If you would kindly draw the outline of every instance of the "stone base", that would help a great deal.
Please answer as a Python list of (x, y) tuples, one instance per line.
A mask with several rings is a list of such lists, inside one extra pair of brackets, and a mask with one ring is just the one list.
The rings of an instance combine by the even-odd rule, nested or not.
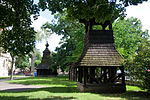
[(77, 89), (78, 88), (80, 92), (87, 92), (102, 93), (122, 93), (126, 92), (126, 86), (121, 84), (114, 84), (110, 83), (104, 84), (88, 84), (88, 82), (85, 88), (84, 84), (80, 83), (78, 83), (77, 85)]

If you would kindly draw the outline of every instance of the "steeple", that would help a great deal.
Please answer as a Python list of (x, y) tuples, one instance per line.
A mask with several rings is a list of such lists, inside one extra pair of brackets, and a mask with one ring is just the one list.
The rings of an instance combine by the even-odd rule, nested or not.
[(45, 45), (47, 49), (49, 46), (48, 41), (46, 41), (46, 45)]
[(52, 69), (52, 68), (50, 60), (50, 52), (48, 48), (49, 44), (48, 45), (48, 40), (45, 45), (46, 47), (44, 51), (43, 50), (43, 55), (41, 63), (38, 65), (36, 69), (37, 69), (37, 76), (46, 76), (53, 75), (57, 75), (57, 70), (56, 68), (54, 72)]
[(43, 52), (43, 58), (46, 58), (50, 56), (50, 52), (48, 48), (49, 47), (48, 40), (45, 45), (46, 47), (44, 51)]

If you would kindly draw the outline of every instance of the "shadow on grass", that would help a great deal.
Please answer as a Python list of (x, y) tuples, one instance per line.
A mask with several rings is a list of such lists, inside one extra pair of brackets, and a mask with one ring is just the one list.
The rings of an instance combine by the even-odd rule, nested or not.
[(79, 92), (76, 87), (47, 87), (45, 88), (31, 89), (26, 89), (22, 88), (18, 89), (9, 89), (4, 91), (0, 91), (1, 94), (1, 92), (4, 93), (20, 93), (24, 92), (22, 93), (28, 92), (32, 92), (45, 91), (52, 93), (75, 93)]
[(99, 94), (106, 97), (114, 98), (113, 97), (115, 98), (116, 97), (124, 98), (122, 99), (129, 100), (150, 100), (150, 97), (148, 93), (147, 92), (137, 91), (126, 91), (128, 92), (117, 94)]
[[(70, 96), (66, 97), (60, 96), (49, 96), (45, 98), (40, 99), (40, 96), (39, 98), (35, 98), (33, 99), (29, 97), (31, 96), (17, 96), (16, 98), (15, 93), (21, 93), (19, 94), (23, 93), (21, 94), (27, 93), (31, 94), (33, 93), (35, 95), (34, 93), (36, 92), (40, 92), (40, 90), (42, 94), (42, 91), (45, 91), (51, 93), (77, 93), (78, 91), (76, 87), (46, 87), (48, 88), (43, 88), (35, 89), (20, 91), (19, 90), (15, 91), (6, 90), (4, 91), (0, 91), (0, 93), (8, 94), (12, 94), (13, 92), (14, 96), (9, 96), (11, 95), (5, 96), (0, 96), (0, 100), (73, 100), (71, 99), (75, 100), (76, 98), (77, 97)], [(40, 94), (36, 94), (39, 95), (40, 95)]]
[(68, 76), (58, 76), (54, 77), (32, 77), (26, 78), (18, 79), (11, 81), (7, 81), (9, 82), (13, 84), (13, 83), (17, 84), (32, 85), (48, 85), (46, 86), (51, 85), (58, 85), (71, 86), (75, 86), (76, 84), (76, 82), (72, 82), (68, 81)]
[(19, 97), (9, 96), (10, 97), (6, 96), (2, 96), (2, 98), (0, 95), (0, 100), (71, 100), (76, 98), (72, 97), (66, 97), (56, 96), (52, 96), (45, 98), (41, 98), (43, 99), (38, 98), (30, 99), (29, 96), (17, 96)]
[[(30, 85), (46, 85), (50, 86), (50, 85), (53, 87), (49, 87), (36, 89), (21, 91), (1, 91), (0, 93), (15, 93), (13, 94), (18, 93), (32, 93), (30, 94), (42, 91), (46, 91), (50, 93), (81, 93), (77, 90), (76, 86), (76, 82), (71, 82), (68, 80), (68, 76), (58, 76), (56, 77), (33, 77), (21, 79), (14, 80), (14, 82), (12, 81), (14, 83)], [(150, 96), (148, 99), (146, 92), (140, 92), (142, 91), (137, 92), (133, 91), (127, 91), (126, 93), (118, 94), (104, 94), (100, 93), (102, 94), (93, 93), (91, 94), (96, 94), (100, 96), (107, 97), (111, 99), (112, 97), (115, 100), (115, 99), (120, 98), (127, 100), (150, 100)], [(9, 98), (11, 98), (11, 100), (20, 100), (18, 99), (23, 100), (29, 99), (32, 100), (66, 100), (77, 99), (71, 95), (72, 96), (67, 97), (57, 96), (52, 96), (40, 99), (39, 98), (35, 99), (30, 99), (29, 96), (20, 96), (16, 97), (10, 96), (6, 96), (0, 97), (0, 100), (10, 100)], [(64, 85), (62, 86), (58, 86), (59, 85)], [(56, 84), (57, 86), (55, 86)], [(87, 96), (89, 96), (88, 94)], [(5, 99), (6, 98), (8, 99)]]

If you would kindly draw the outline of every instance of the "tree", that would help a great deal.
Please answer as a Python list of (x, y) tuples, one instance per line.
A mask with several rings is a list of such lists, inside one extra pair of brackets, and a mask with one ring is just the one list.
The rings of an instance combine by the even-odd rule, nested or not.
[(112, 22), (119, 17), (123, 17), (125, 16), (124, 11), (125, 13), (125, 7), (129, 6), (130, 5), (136, 5), (145, 1), (148, 1), (146, 0), (39, 0), (39, 7), (43, 9), (43, 10), (48, 9), (53, 12), (51, 13), (53, 14), (57, 12), (63, 12), (66, 8), (67, 12), (67, 16), (71, 18), (78, 19), (83, 19), (87, 21), (93, 19), (97, 22), (102, 23), (108, 20)]
[(53, 66), (58, 66), (63, 70), (67, 69), (67, 67), (70, 62), (75, 63), (77, 61), (81, 54), (83, 49), (84, 33), (84, 25), (79, 23), (79, 21), (75, 20), (71, 20), (67, 19), (66, 15), (68, 15), (65, 13), (59, 13), (55, 15), (55, 20), (56, 18), (57, 22), (58, 23), (54, 22), (51, 24), (47, 22), (41, 27), (44, 28), (46, 30), (48, 30), (62, 36), (60, 44), (61, 46), (56, 48), (56, 53), (57, 54), (53, 53), (52, 58), (53, 62)]
[(1, 33), (0, 34), (0, 46), (4, 48), (5, 51), (10, 53), (12, 58), (11, 78), (12, 80), (13, 78), (13, 71), (14, 57), (16, 56), (20, 56), (28, 54), (32, 51), (35, 44), (35, 33), (36, 33), (32, 27), (30, 26), (31, 24), (31, 16), (33, 13), (35, 20), (37, 17), (37, 15), (39, 10), (37, 7), (37, 5), (33, 4), (33, 0), (14, 0), (16, 1), (8, 0), (1, 0), (0, 3), (0, 10), (1, 8), (0, 16), (1, 14), (0, 21), (0, 28), (3, 29)]
[(30, 68), (31, 64), (30, 66), (29, 58), (31, 57), (27, 56), (18, 56), (17, 58), (16, 56), (15, 65), (16, 68), (21, 68), (21, 70), (25, 71), (26, 68)]
[(138, 49), (138, 45), (144, 40), (148, 37), (148, 30), (143, 31), (142, 29), (142, 25), (141, 21), (136, 18), (130, 17), (132, 18), (124, 19), (120, 19), (114, 22), (113, 25), (114, 35), (115, 45), (120, 54), (126, 59), (130, 58), (134, 53), (135, 55), (135, 51), (136, 53)]
[(40, 65), (42, 58), (40, 51), (37, 49), (35, 49), (33, 54), (35, 57), (35, 62), (34, 60), (35, 64), (34, 62), (34, 67), (37, 67), (39, 63)]
[[(44, 28), (46, 30), (52, 30), (50, 31), (57, 33), (55, 34), (61, 35), (63, 36), (61, 40), (61, 46), (56, 48), (56, 54), (55, 61), (57, 65), (58, 66), (59, 66), (63, 69), (65, 69), (65, 66), (69, 63), (71, 62), (74, 63), (77, 61), (81, 54), (83, 49), (84, 30), (81, 28), (79, 28), (84, 26), (81, 24), (79, 24), (79, 22), (75, 20), (74, 21), (67, 19), (68, 18), (64, 16), (68, 15), (64, 13), (60, 14), (55, 15), (55, 17), (58, 21), (56, 24), (55, 22), (51, 24), (50, 23), (46, 23), (41, 27)], [(130, 58), (134, 54), (136, 53), (138, 49), (138, 45), (144, 40), (148, 37), (148, 31), (142, 31), (142, 26), (141, 21), (136, 18), (130, 18), (126, 19), (120, 19), (114, 22), (113, 25), (114, 35), (115, 45), (120, 54), (126, 59)], [(97, 26), (95, 27), (92, 28), (99, 29), (99, 26)], [(80, 25), (82, 26), (77, 26)]]
[(150, 90), (150, 71), (149, 73), (150, 67), (150, 41), (147, 39), (144, 40), (146, 41), (142, 41), (142, 42), (138, 47), (138, 51), (132, 58), (132, 59), (127, 60), (125, 64), (128, 69), (130, 73), (129, 73), (131, 77), (133, 77), (138, 80), (139, 83), (142, 87), (144, 89)]

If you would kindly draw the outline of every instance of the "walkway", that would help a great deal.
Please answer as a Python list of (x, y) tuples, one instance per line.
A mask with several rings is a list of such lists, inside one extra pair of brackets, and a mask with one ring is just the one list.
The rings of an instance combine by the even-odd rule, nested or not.
[[(40, 88), (44, 88), (45, 86), (31, 85), (25, 85), (19, 84), (9, 83), (5, 82), (9, 80), (10, 79), (3, 79), (1, 80), (0, 81), (0, 91), (22, 91), (32, 89)], [(24, 77), (20, 77), (16, 78), (13, 79), (24, 78), (26, 77)]]

